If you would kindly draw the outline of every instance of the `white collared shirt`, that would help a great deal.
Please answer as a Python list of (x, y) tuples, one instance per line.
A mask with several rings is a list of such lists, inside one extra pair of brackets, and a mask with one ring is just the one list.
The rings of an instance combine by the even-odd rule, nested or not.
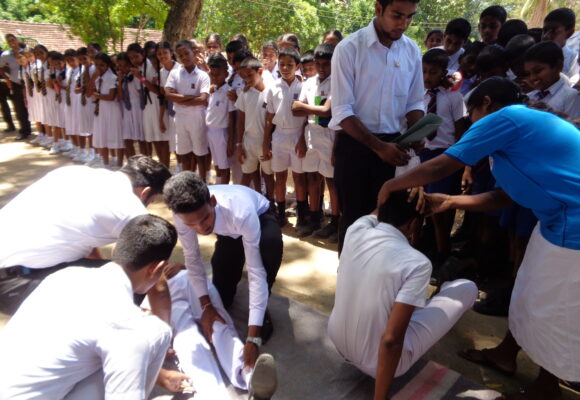
[[(210, 185), (210, 194), (216, 197), (214, 234), (236, 238), (242, 237), (249, 283), (249, 320), (248, 325), (262, 326), (268, 300), (268, 293), (267, 274), (263, 264), (259, 246), (261, 235), (259, 216), (266, 212), (269, 208), (269, 202), (265, 197), (250, 188), (240, 185)], [(207, 276), (204, 263), (201, 256), (196, 232), (185, 224), (175, 213), (173, 219), (179, 235), (179, 239), (182, 245), (189, 279), (196, 294), (200, 297), (208, 295)]]
[(245, 91), (241, 92), (235, 104), (235, 107), (245, 114), (245, 134), (255, 137), (263, 137), (265, 124), (266, 110), (266, 97), (267, 87), (261, 92), (252, 87)]
[(340, 42), (335, 49), (332, 61), (331, 85), (333, 98), (332, 103), (332, 117), (329, 127), (334, 130), (341, 130), (340, 124), (345, 118), (355, 115), (373, 133), (396, 133), (402, 131), (402, 123), (407, 113), (416, 110), (424, 111), (423, 99), (424, 91), (421, 54), (419, 48), (411, 39), (404, 35), (400, 39), (393, 42), (390, 49), (379, 42), (373, 23), (374, 19), (368, 26), (356, 32)]
[(565, 46), (562, 48), (564, 56), (564, 63), (563, 72), (569, 79), (572, 86), (576, 84), (579, 80), (580, 76), (580, 65), (578, 62), (578, 51), (575, 51), (567, 46)]
[(567, 85), (564, 79), (560, 78), (557, 82), (548, 88), (549, 94), (542, 99), (539, 98), (540, 91), (536, 90), (529, 93), (529, 97), (533, 100), (542, 101), (547, 104), (556, 111), (562, 112), (573, 118), (580, 118), (580, 96), (577, 90)]
[[(185, 67), (181, 65), (179, 68), (171, 71), (164, 87), (173, 89), (179, 94), (189, 96), (199, 96), (203, 93), (209, 94), (210, 90), (210, 79), (207, 73), (196, 66), (190, 74)], [(174, 109), (176, 114), (189, 115), (195, 115), (206, 110), (206, 106), (187, 106), (174, 103)]]
[[(465, 52), (465, 48), (460, 48), (457, 52), (452, 55), (448, 55), (449, 59), (448, 65), (447, 67), (449, 76), (458, 70), (460, 66), (459, 61), (460, 56)], [(444, 46), (437, 46), (439, 47), (435, 47), (435, 48), (445, 50)]]
[(210, 94), (208, 106), (205, 120), (208, 128), (228, 128), (229, 122), (229, 113), (235, 111), (234, 103), (227, 98), (227, 92), (233, 88), (226, 82), (220, 87)]
[[(44, 268), (53, 266), (63, 262), (71, 262), (87, 256), (95, 247), (99, 247), (115, 242), (121, 231), (130, 220), (137, 216), (147, 214), (147, 210), (138, 197), (134, 193), (129, 177), (123, 173), (81, 166), (66, 166), (50, 172), (42, 178), (28, 187), (0, 210), (0, 268), (20, 265), (33, 268)], [(44, 205), (40, 208), (39, 201)]]
[[(426, 139), (425, 147), (429, 149), (435, 149), (448, 148), (456, 142), (455, 133), (455, 123), (466, 115), (467, 112), (463, 97), (459, 91), (449, 91), (439, 87), (439, 91), (437, 94), (437, 115), (443, 119), (443, 122), (437, 131), (437, 134), (433, 140)], [(431, 99), (430, 95), (426, 90), (425, 95), (425, 106), (426, 110)]]
[(278, 81), (282, 79), (279, 70), (278, 65), (278, 61), (276, 61), (276, 63), (272, 71), (267, 70), (269, 69), (264, 68), (262, 74), (262, 78), (266, 86), (272, 86)]
[(342, 356), (367, 374), (375, 377), (380, 339), (385, 329), (390, 313), (395, 302), (403, 303), (422, 308), (425, 304), (431, 272), (431, 263), (425, 256), (410, 245), (405, 237), (396, 227), (383, 223), (379, 223), (376, 216), (363, 216), (348, 228), (339, 264), (334, 308), (330, 317), (328, 327), (329, 336)]
[(291, 107), (293, 102), (299, 98), (302, 87), (302, 83), (299, 78), (295, 77), (290, 86), (284, 79), (280, 79), (274, 86), (268, 88), (266, 93), (267, 113), (274, 114), (273, 123), (276, 127), (276, 131), (284, 133), (294, 133), (304, 127), (305, 117), (297, 117), (292, 114)]
[(109, 95), (111, 90), (116, 89), (118, 80), (117, 76), (116, 76), (109, 67), (105, 73), (97, 78), (95, 82), (95, 89), (101, 94), (105, 95)]
[(161, 87), (165, 88), (166, 83), (170, 73), (174, 70), (178, 70), (181, 66), (181, 64), (177, 62), (174, 62), (174, 64), (171, 70), (168, 70), (164, 67), (163, 66), (160, 72), (160, 85)]
[(148, 370), (153, 353), (165, 352), (170, 342), (171, 328), (156, 317), (145, 314), (133, 302), (133, 290), (129, 278), (119, 265), (110, 263), (100, 268), (69, 267), (47, 277), (24, 302), (0, 334), (0, 398), (16, 400), (45, 399), (62, 399), (79, 382), (100, 369), (105, 373), (104, 387), (107, 399), (144, 400), (155, 382), (157, 373)]

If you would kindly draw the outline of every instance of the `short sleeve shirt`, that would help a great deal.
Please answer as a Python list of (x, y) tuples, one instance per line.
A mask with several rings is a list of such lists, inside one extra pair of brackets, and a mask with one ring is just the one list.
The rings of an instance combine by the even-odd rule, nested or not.
[[(456, 142), (455, 135), (455, 122), (466, 116), (466, 108), (463, 97), (459, 91), (446, 91), (445, 89), (439, 88), (437, 95), (437, 115), (443, 119), (443, 124), (437, 129), (437, 134), (433, 140), (426, 140), (425, 148), (434, 149), (447, 148)], [(425, 95), (425, 105), (426, 109), (431, 98), (429, 94)]]
[[(209, 94), (210, 90), (210, 80), (208, 74), (200, 69), (196, 66), (190, 73), (183, 65), (178, 68), (171, 71), (164, 88), (172, 88), (179, 94), (190, 96), (199, 96), (203, 93)], [(174, 104), (174, 109), (177, 114), (185, 114), (190, 115), (205, 111), (206, 107), (204, 106), (189, 106)]]
[(300, 129), (304, 126), (305, 117), (297, 117), (292, 114), (291, 107), (293, 102), (299, 99), (300, 94), (302, 87), (302, 82), (296, 77), (290, 85), (282, 79), (277, 82), (274, 86), (268, 88), (266, 95), (267, 110), (269, 114), (274, 114), (273, 122), (276, 126), (276, 130), (285, 133), (293, 133)]
[(208, 128), (227, 128), (229, 124), (229, 113), (236, 110), (234, 104), (227, 96), (227, 92), (233, 88), (225, 82), (221, 87), (217, 88), (214, 92), (210, 94), (206, 116), (206, 124)]
[(574, 125), (551, 113), (530, 109), (522, 105), (513, 105), (502, 109), (477, 121), (464, 135), (459, 141), (444, 153), (470, 166), (486, 156), (490, 156), (491, 170), (498, 185), (516, 202), (522, 206), (531, 209), (541, 222), (541, 232), (544, 238), (556, 246), (580, 250), (580, 162), (580, 131)]
[(108, 95), (112, 89), (117, 89), (117, 77), (109, 68), (101, 77), (97, 78), (96, 83), (96, 87), (101, 94)]
[(235, 104), (236, 108), (245, 113), (245, 133), (253, 137), (263, 137), (265, 124), (266, 110), (266, 97), (267, 87), (261, 92), (252, 87), (247, 91), (240, 93)]

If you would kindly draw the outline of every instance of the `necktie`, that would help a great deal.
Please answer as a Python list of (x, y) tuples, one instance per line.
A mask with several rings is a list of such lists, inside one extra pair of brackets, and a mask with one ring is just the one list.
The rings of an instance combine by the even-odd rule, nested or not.
[(126, 110), (131, 110), (131, 103), (129, 89), (129, 81), (128, 76), (124, 76), (122, 84), (123, 84), (123, 89), (124, 103)]
[(550, 94), (550, 91), (548, 90), (542, 90), (537, 93), (537, 98), (538, 100), (542, 100)]
[(68, 80), (67, 79), (66, 94), (65, 93), (66, 104), (67, 106), (71, 106), (71, 91), (73, 72), (72, 70)]
[[(99, 115), (100, 101), (101, 100), (97, 99), (93, 102), (95, 103), (94, 115), (97, 116)], [(102, 82), (102, 77), (100, 77), (98, 83), (97, 93), (101, 94)]]
[(82, 81), (81, 85), (82, 89), (81, 96), (81, 103), (84, 107), (87, 104), (86, 93), (87, 88), (88, 84), (88, 79), (87, 75), (89, 71), (85, 67), (82, 72)]
[(47, 94), (47, 90), (44, 72), (45, 72), (45, 66), (43, 62), (41, 69), (41, 74), (40, 89), (43, 96), (46, 96)]
[(28, 95), (29, 97), (33, 97), (34, 91), (34, 83), (31, 77), (30, 70), (30, 65), (29, 63), (27, 71), (25, 73), (26, 79), (26, 83)]

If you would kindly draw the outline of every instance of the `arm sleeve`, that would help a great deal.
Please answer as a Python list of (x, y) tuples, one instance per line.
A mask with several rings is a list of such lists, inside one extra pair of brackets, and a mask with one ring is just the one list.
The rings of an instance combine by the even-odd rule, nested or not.
[(476, 122), (471, 127), (457, 143), (446, 150), (444, 154), (454, 158), (467, 165), (473, 165), (483, 158), (506, 146), (507, 144), (516, 139), (518, 129), (514, 122), (503, 113), (505, 109), (487, 116)]
[(355, 101), (354, 87), (355, 83), (354, 62), (354, 54), (355, 50), (349, 47), (338, 45), (334, 51), (331, 63), (332, 67), (331, 82), (331, 92), (333, 96), (333, 100), (331, 106), (332, 118), (329, 125), (329, 129), (337, 130), (341, 129), (340, 124), (343, 120), (355, 114), (353, 109)]
[(186, 268), (189, 280), (198, 298), (203, 296), (208, 295), (207, 277), (204, 263), (201, 256), (196, 232), (184, 224), (179, 217), (174, 214), (173, 218), (183, 250)]
[(307, 96), (308, 88), (308, 82), (307, 82), (302, 86), (301, 91), (298, 100), (299, 101), (303, 103), (307, 103), (308, 104)]
[(255, 212), (247, 215), (242, 224), (242, 238), (246, 261), (246, 266), (248, 274), (249, 286), (249, 318), (248, 325), (262, 326), (265, 312), (267, 307), (268, 299), (268, 291), (267, 274), (262, 259), (260, 251), (260, 247), (261, 229), (258, 215)]
[(451, 115), (453, 119), (453, 122), (456, 122), (462, 118), (467, 114), (465, 103), (463, 100), (463, 96), (458, 92), (450, 92), (450, 99)]
[(243, 93), (239, 95), (235, 103), (235, 110), (236, 108), (239, 110), (243, 112), (245, 112), (245, 96)]
[(412, 111), (418, 110), (425, 111), (424, 96), (424, 85), (422, 67), (421, 55), (419, 50), (417, 48), (415, 56), (414, 70), (412, 72), (411, 84), (409, 88), (409, 93), (407, 98), (407, 102), (405, 112), (406, 114)]
[(407, 261), (409, 264), (409, 273), (404, 278), (405, 280), (397, 294), (395, 301), (401, 303), (408, 304), (413, 306), (422, 308), (425, 306), (428, 288), (432, 269), (431, 264), (425, 257), (420, 257), (424, 260), (419, 259), (419, 257), (413, 257)]
[(206, 93), (209, 94), (210, 92), (210, 80), (208, 75), (206, 74), (208, 73), (204, 73), (201, 75), (200, 84), (200, 94)]
[(177, 77), (175, 72), (173, 72), (177, 70), (173, 70), (169, 73), (165, 86), (165, 88), (171, 88), (177, 91), (176, 80)]

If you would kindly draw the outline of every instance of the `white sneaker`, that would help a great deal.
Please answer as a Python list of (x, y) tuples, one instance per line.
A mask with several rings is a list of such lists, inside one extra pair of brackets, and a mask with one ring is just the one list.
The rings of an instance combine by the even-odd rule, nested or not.
[(45, 136), (43, 140), (39, 143), (42, 147), (48, 148), (52, 146), (53, 142), (53, 138), (49, 136)]
[(87, 165), (92, 162), (96, 158), (95, 154), (89, 154), (85, 153), (83, 156), (83, 160)]
[(117, 162), (117, 157), (110, 157), (109, 161), (109, 165), (107, 166), (112, 167), (116, 166)]
[(73, 148), (65, 151), (63, 148), (61, 152), (62, 155), (70, 158), (74, 158), (76, 156), (77, 152), (77, 148), (75, 147)]
[(103, 161), (102, 158), (95, 158), (91, 164), (90, 166), (94, 168), (106, 168), (106, 166)]
[(85, 162), (87, 161), (83, 161), (86, 154), (87, 153), (79, 148), (78, 147), (76, 155), (71, 159), (75, 162)]
[(42, 140), (43, 138), (44, 140), (44, 136), (38, 135), (37, 135), (29, 142), (32, 144), (39, 144)]
[(71, 151), (75, 148), (74, 147), (71, 142), (62, 142), (59, 149), (61, 152), (62, 153), (66, 153)]
[(250, 399), (261, 400), (269, 400), (274, 394), (277, 388), (277, 378), (276, 363), (272, 355), (265, 353), (260, 355), (256, 361), (253, 373), (249, 385)]
[(60, 152), (60, 148), (59, 143), (54, 143), (51, 147), (49, 153), (49, 154), (54, 155), (59, 154)]

